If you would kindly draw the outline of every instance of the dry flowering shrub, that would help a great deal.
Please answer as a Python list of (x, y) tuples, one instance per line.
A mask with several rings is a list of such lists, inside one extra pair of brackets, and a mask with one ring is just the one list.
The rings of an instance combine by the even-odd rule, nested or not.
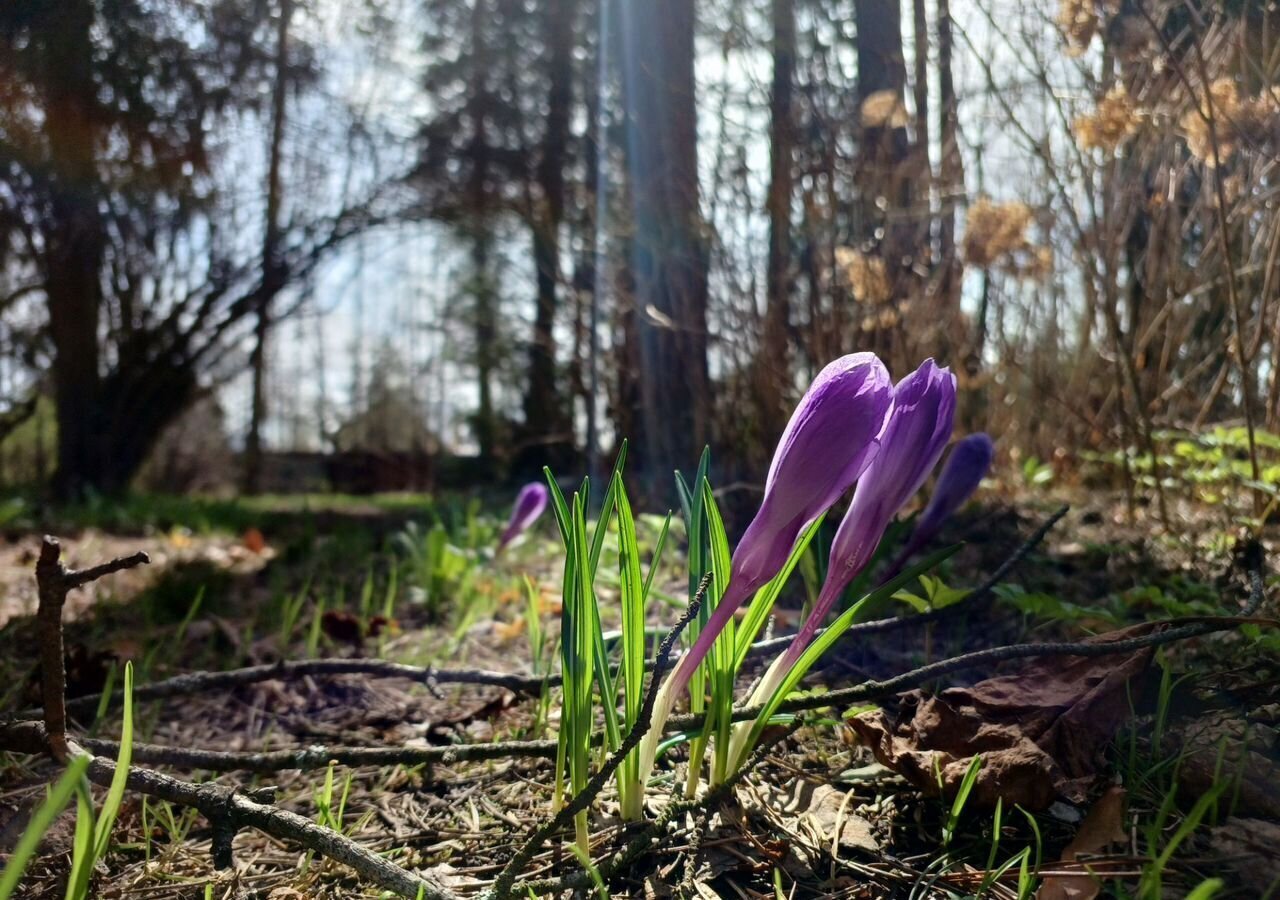
[(836, 263), (846, 283), (857, 301), (867, 304), (878, 304), (886, 301), (892, 297), (892, 288), (883, 259), (865, 254), (855, 248), (847, 247), (840, 247), (835, 250)]
[(1117, 86), (1108, 91), (1099, 101), (1093, 113), (1077, 117), (1073, 124), (1073, 130), (1077, 143), (1085, 150), (1097, 149), (1112, 152), (1121, 146), (1136, 132), (1141, 120), (1141, 112), (1123, 86)]
[(865, 99), (861, 106), (861, 121), (864, 128), (886, 127), (891, 128), (902, 128), (907, 126), (909, 120), (903, 100), (895, 90), (888, 89), (874, 92)]
[(1084, 53), (1102, 25), (1094, 0), (1061, 0), (1056, 23), (1063, 31), (1067, 44), (1067, 52), (1069, 56), (1078, 56)]
[(1033, 243), (1027, 234), (1034, 217), (1032, 209), (1026, 204), (1019, 201), (997, 203), (986, 197), (979, 197), (969, 207), (965, 222), (963, 249), (966, 263), (979, 268), (999, 268), (1019, 277), (1039, 278), (1047, 275), (1052, 268), (1053, 258), (1051, 248)]
[[(1259, 145), (1273, 143), (1280, 127), (1280, 99), (1272, 88), (1265, 90), (1256, 97), (1241, 99), (1236, 83), (1231, 78), (1218, 78), (1211, 83), (1205, 96), (1197, 98), (1197, 105), (1182, 114), (1179, 125), (1192, 155), (1210, 167), (1230, 160), (1243, 145)], [(1214, 147), (1215, 134), (1217, 139), (1217, 153)], [(1210, 131), (1210, 117), (1214, 127)]]

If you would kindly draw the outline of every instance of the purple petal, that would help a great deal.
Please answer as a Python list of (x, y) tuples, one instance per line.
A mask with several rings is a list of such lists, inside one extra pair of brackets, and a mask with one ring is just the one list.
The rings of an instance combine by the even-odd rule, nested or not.
[(798, 405), (782, 435), (770, 467), (761, 508), (746, 531), (733, 556), (732, 578), (746, 597), (764, 584), (783, 566), (801, 530), (831, 506), (856, 481), (877, 454), (877, 441), (892, 403), (892, 381), (882, 362), (872, 353), (853, 353), (835, 360), (820, 372)]
[(944, 522), (970, 498), (990, 469), (994, 454), (993, 441), (984, 433), (975, 433), (960, 440), (953, 448), (941, 473), (930, 501), (918, 520), (912, 540), (912, 544), (922, 544), (934, 535)]
[(503, 548), (528, 528), (541, 516), (549, 501), (549, 490), (545, 485), (535, 482), (524, 486), (518, 494), (509, 520), (498, 542), (498, 551)]
[(802, 529), (825, 511), (856, 481), (878, 452), (877, 436), (882, 432), (892, 401), (892, 382), (882, 362), (871, 352), (846, 355), (826, 366), (815, 379), (794, 412), (780, 440), (768, 476), (761, 507), (733, 553), (729, 584), (694, 644), (671, 675), (673, 688), (680, 692), (735, 610), (781, 569)]
[(792, 645), (798, 651), (811, 640), (833, 604), (872, 557), (890, 521), (903, 505), (917, 492), (937, 462), (948, 441), (953, 423), (956, 397), (955, 378), (948, 369), (938, 368), (931, 358), (895, 386), (894, 404), (880, 439), (881, 449), (858, 482), (853, 501), (833, 540), (826, 580), (819, 598)]

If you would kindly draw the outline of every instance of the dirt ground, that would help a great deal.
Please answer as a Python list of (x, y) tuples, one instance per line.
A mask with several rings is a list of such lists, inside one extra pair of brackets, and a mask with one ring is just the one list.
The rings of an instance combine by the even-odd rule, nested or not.
[[(1271, 851), (1279, 835), (1280, 681), (1275, 658), (1231, 633), (1162, 650), (1171, 671), (1190, 675), (1166, 694), (1150, 683), (1085, 797), (1037, 809), (1035, 829), (1009, 809), (997, 830), (990, 809), (963, 809), (962, 827), (944, 847), (950, 805), (881, 763), (834, 711), (774, 747), (728, 803), (676, 817), (663, 841), (612, 880), (611, 896), (753, 896), (936, 897), (1018, 897), (1017, 867), (983, 888), (985, 871), (1032, 846), (1050, 898), (1065, 858), (1112, 784), (1126, 793), (1119, 834), (1083, 852), (1108, 876), (1099, 892), (1061, 896), (1140, 896), (1139, 876), (1232, 759), (1239, 763), (1234, 798), (1172, 853), (1162, 882), (1167, 896), (1179, 896), (1209, 876), (1224, 878), (1226, 896), (1261, 897), (1279, 874)], [(305, 654), (305, 626), (285, 637), (279, 626), (281, 600), (316, 588), (297, 561), (325, 551), (323, 528), (305, 553), (284, 533), (200, 534), (174, 530), (135, 536), (85, 529), (65, 539), (65, 558), (73, 567), (144, 549), (153, 563), (72, 594), (68, 617), (72, 693), (100, 689), (114, 660), (148, 658), (152, 680), (191, 669), (237, 667)], [(1154, 535), (1150, 520), (1130, 524), (1120, 501), (1076, 509), (1008, 579), (1025, 596), (1053, 597), (1055, 610), (1008, 598), (924, 636), (913, 631), (839, 647), (814, 680), (830, 688), (891, 675), (927, 660), (1017, 641), (1071, 639), (1148, 619), (1197, 614), (1197, 603), (1238, 602), (1241, 585), (1221, 523), (1210, 518), (1174, 537)], [(410, 682), (349, 676), (270, 681), (141, 707), (141, 731), (149, 743), (223, 750), (262, 750), (320, 743), (351, 746), (425, 746), (540, 737), (547, 733), (533, 702), (492, 686), (428, 689)], [(431, 874), (461, 894), (476, 894), (493, 878), (519, 838), (545, 818), (551, 798), (550, 765), (540, 758), (416, 766), (336, 768), (332, 775), (344, 799), (343, 833), (376, 851), (398, 849), (397, 863)], [(341, 867), (248, 829), (237, 835), (233, 870), (212, 869), (208, 824), (192, 813), (130, 796), (116, 825), (118, 846), (99, 873), (95, 897), (204, 897), (325, 898), (381, 896)], [(434, 624), (410, 603), (380, 636), (346, 638), (334, 621), (311, 630), (320, 656), (374, 654), (409, 662), (527, 672), (530, 664), (522, 597), (495, 574), (493, 602), (473, 618)], [(33, 699), (31, 638), (36, 534), (0, 543), (0, 644), (11, 710)], [(946, 538), (967, 541), (946, 569), (950, 584), (975, 585), (1009, 555), (1056, 501), (994, 501), (954, 522)], [(43, 760), (0, 756), (0, 854), (12, 846), (52, 771)], [(314, 819), (327, 773), (292, 770), (265, 776), (219, 775), (220, 783), (275, 787), (279, 805)], [(48, 838), (20, 896), (60, 897), (74, 818), (65, 813)], [(529, 570), (542, 591), (545, 627), (555, 631), (558, 570), (550, 540), (494, 567), (505, 577)], [(616, 800), (606, 788), (592, 817), (592, 856), (598, 860), (625, 846), (633, 830), (618, 821)], [(526, 876), (537, 878), (573, 871), (579, 866), (558, 841), (538, 853)], [(965, 687), (1014, 665), (958, 672), (945, 683)], [(661, 811), (671, 780), (660, 778), (650, 787), (649, 810)], [(85, 728), (108, 736), (119, 732), (114, 713)], [(348, 604), (361, 589), (358, 569), (343, 587)], [(1160, 777), (1132, 766), (1137, 756), (1163, 769)], [(390, 556), (376, 541), (371, 556), (379, 565)], [(783, 610), (776, 627), (784, 630), (798, 615)], [(678, 565), (664, 587), (680, 592)], [(886, 702), (886, 714), (903, 715), (900, 704)], [(187, 615), (203, 585), (203, 604)], [(1260, 615), (1275, 615), (1273, 598)]]

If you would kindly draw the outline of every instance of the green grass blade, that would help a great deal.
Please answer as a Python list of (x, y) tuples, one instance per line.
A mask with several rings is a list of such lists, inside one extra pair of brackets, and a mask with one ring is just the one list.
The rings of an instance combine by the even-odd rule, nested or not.
[(130, 765), (133, 739), (132, 695), (133, 687), (133, 668), (131, 662), (126, 662), (124, 672), (122, 727), (120, 746), (114, 774), (101, 810), (98, 815), (94, 833), (93, 854), (95, 862), (105, 854), (110, 840), (111, 832), (123, 800)]
[(28, 863), (39, 847), (40, 842), (57, 817), (70, 801), (87, 770), (91, 758), (82, 755), (72, 759), (66, 770), (54, 785), (45, 800), (32, 816), (0, 875), (0, 900), (9, 900), (17, 887)]
[(956, 544), (935, 553), (916, 565), (912, 566), (876, 590), (864, 596), (838, 617), (835, 622), (813, 640), (781, 682), (778, 688), (766, 702), (761, 713), (754, 722), (744, 747), (743, 758), (754, 748), (769, 721), (783, 701), (792, 691), (813, 665), (840, 637), (853, 623), (859, 610), (867, 603), (888, 599), (895, 592), (913, 581), (923, 572), (928, 571), (955, 553), (962, 545)]

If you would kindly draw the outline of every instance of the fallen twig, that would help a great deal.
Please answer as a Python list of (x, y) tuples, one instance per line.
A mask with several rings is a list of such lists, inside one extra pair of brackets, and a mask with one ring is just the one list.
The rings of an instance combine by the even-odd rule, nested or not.
[[(465, 761), (523, 758), (554, 758), (556, 749), (555, 741), (509, 741), (426, 747), (353, 747), (314, 745), (289, 749), (257, 752), (212, 750), (137, 743), (132, 744), (132, 759), (139, 763), (218, 772), (238, 771), (267, 774), (290, 769), (305, 770), (322, 769), (333, 763), (348, 766), (391, 766), (396, 765), (449, 764)], [(117, 741), (85, 738), (79, 742), (92, 752), (115, 757), (120, 749)]]
[[(1097, 657), (1123, 653), (1233, 629), (1246, 621), (1262, 623), (1270, 620), (1253, 619), (1264, 598), (1263, 574), (1260, 561), (1249, 564), (1250, 597), (1239, 614), (1152, 622), (1152, 634), (1109, 643), (1071, 642), (1016, 644), (981, 650), (931, 663), (883, 680), (874, 680), (784, 702), (779, 711), (793, 712), (882, 699), (947, 674), (1016, 659), (1059, 656)], [(350, 764), (384, 764), (526, 757), (553, 758), (556, 747), (555, 741), (528, 741), (418, 749), (402, 748), (392, 749), (331, 747), (257, 753), (225, 751), (205, 751), (135, 744), (135, 756), (139, 761), (201, 768), (211, 771), (246, 771), (269, 772), (289, 768), (323, 768), (330, 759), (351, 759)], [(697, 730), (702, 725), (702, 715), (672, 716), (665, 731)], [(756, 718), (762, 707), (737, 707), (732, 714), (733, 722)], [(105, 753), (113, 753), (114, 741), (85, 742)], [(387, 753), (385, 761), (377, 753)]]
[[(214, 864), (222, 869), (232, 865), (231, 846), (236, 831), (250, 826), (277, 838), (294, 841), (323, 856), (342, 862), (370, 881), (401, 896), (423, 900), (457, 900), (456, 896), (435, 881), (417, 876), (335, 832), (235, 789), (211, 783), (196, 785), (151, 770), (130, 766), (126, 784), (137, 792), (198, 810), (209, 820), (212, 827)], [(60, 561), (60, 546), (56, 539), (45, 536), (36, 568), (39, 598), (38, 617), (42, 658), (44, 722), (14, 722), (0, 728), (0, 749), (31, 753), (46, 752), (62, 765), (80, 754), (90, 758), (86, 776), (95, 783), (109, 787), (118, 766), (114, 761), (93, 755), (84, 747), (66, 738), (65, 683), (61, 613), (68, 591), (108, 574), (149, 562), (144, 552), (80, 571), (66, 569)]]
[(65, 763), (69, 754), (66, 737), (65, 671), (63, 634), (61, 618), (67, 595), (71, 590), (118, 571), (149, 563), (149, 556), (143, 551), (127, 557), (118, 558), (102, 565), (83, 570), (68, 570), (61, 562), (61, 548), (58, 539), (45, 535), (36, 566), (38, 597), (37, 618), (41, 658), (41, 673), (43, 712), (48, 749), (58, 761)]

